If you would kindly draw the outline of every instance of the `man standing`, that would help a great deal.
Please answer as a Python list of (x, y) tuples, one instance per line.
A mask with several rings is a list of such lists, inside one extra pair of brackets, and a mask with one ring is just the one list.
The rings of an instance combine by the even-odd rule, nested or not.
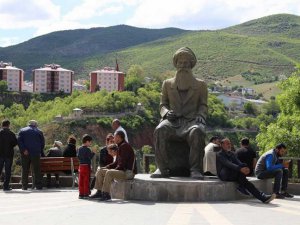
[(118, 119), (114, 119), (112, 122), (112, 127), (114, 131), (114, 137), (118, 131), (122, 131), (124, 133), (125, 137), (125, 141), (128, 143), (129, 143), (127, 134), (125, 130), (121, 125), (120, 121)]
[(8, 120), (3, 120), (2, 123), (2, 128), (0, 131), (0, 171), (2, 172), (4, 166), (5, 168), (5, 178), (3, 186), (3, 190), (6, 191), (10, 191), (11, 189), (9, 186), (11, 175), (11, 169), (13, 160), (14, 152), (14, 148), (17, 144), (17, 141), (16, 136), (10, 129), (10, 121)]
[(226, 138), (221, 141), (221, 151), (217, 153), (217, 173), (219, 178), (224, 181), (236, 181), (239, 185), (238, 190), (243, 193), (247, 194), (251, 193), (254, 197), (258, 199), (264, 203), (268, 203), (273, 200), (276, 196), (275, 194), (267, 195), (262, 192), (258, 191), (252, 183), (247, 180), (246, 176), (249, 174), (250, 170), (247, 165), (239, 161), (231, 150), (231, 144), (230, 140)]
[(220, 138), (216, 136), (214, 136), (210, 139), (210, 143), (206, 146), (204, 150), (205, 152), (203, 160), (203, 167), (204, 175), (211, 176), (215, 176), (217, 175), (216, 164), (216, 154), (220, 149)]
[[(169, 164), (169, 144), (170, 140), (182, 140), (187, 142), (189, 149), (189, 161), (186, 166), (190, 171), (190, 177), (197, 179), (203, 179), (203, 159), (205, 143), (205, 131), (207, 112), (207, 104), (208, 92), (206, 83), (203, 81), (194, 77), (191, 69), (195, 66), (197, 59), (195, 55), (191, 49), (187, 47), (183, 47), (176, 51), (173, 57), (173, 63), (177, 70), (174, 78), (168, 79), (163, 82), (160, 106), (160, 113), (162, 120), (156, 128), (154, 132), (154, 139), (156, 163), (159, 169), (152, 174), (151, 177), (169, 177), (172, 172), (173, 165)], [(176, 155), (172, 155), (171, 157), (176, 157)]]
[[(264, 153), (259, 159), (255, 168), (255, 174), (259, 180), (260, 179), (275, 178), (273, 189), (273, 191), (276, 195), (276, 198), (280, 198), (281, 199), (286, 197), (291, 198), (294, 196), (292, 195), (287, 192), (288, 182), (288, 177), (289, 169), (288, 171), (289, 162), (283, 162), (278, 158), (283, 156), (286, 152), (286, 147), (283, 143), (276, 145), (275, 149), (272, 149)], [(280, 192), (281, 189), (281, 194)]]
[(238, 149), (235, 153), (237, 157), (242, 163), (246, 163), (248, 168), (250, 169), (250, 171), (249, 176), (253, 175), (253, 172), (256, 165), (257, 160), (256, 159), (256, 153), (250, 146), (250, 142), (248, 138), (246, 137), (241, 140), (241, 148)]
[(130, 145), (125, 141), (125, 135), (122, 131), (118, 131), (115, 136), (114, 139), (117, 145), (113, 144), (108, 146), (108, 150), (117, 151), (116, 161), (110, 164), (105, 167), (100, 168), (96, 173), (96, 177), (95, 188), (98, 191), (90, 197), (92, 198), (100, 198), (101, 201), (106, 201), (111, 199), (110, 190), (111, 184), (114, 179), (118, 180), (133, 179), (137, 171), (134, 151)]
[(18, 136), (18, 143), (21, 154), (22, 166), (22, 189), (27, 191), (28, 185), (28, 177), (29, 173), (30, 165), (32, 165), (34, 181), (33, 184), (38, 190), (42, 189), (42, 181), (40, 169), (40, 159), (41, 155), (44, 156), (44, 152), (43, 152), (45, 144), (44, 136), (42, 132), (37, 128), (38, 124), (36, 120), (30, 120), (27, 127), (21, 129)]

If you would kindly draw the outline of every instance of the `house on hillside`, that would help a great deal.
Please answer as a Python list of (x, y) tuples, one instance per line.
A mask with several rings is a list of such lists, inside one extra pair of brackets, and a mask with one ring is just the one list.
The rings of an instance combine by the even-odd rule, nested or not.
[(235, 96), (228, 94), (222, 94), (216, 97), (222, 101), (225, 106), (226, 107), (232, 110), (241, 110), (243, 108), (244, 102), (244, 98), (239, 96)]
[(242, 88), (242, 95), (248, 95), (253, 96), (255, 93), (254, 89), (250, 88)]
[(73, 90), (84, 91), (86, 90), (86, 86), (77, 82), (73, 82)]
[(60, 65), (54, 64), (45, 64), (43, 68), (41, 68), (33, 70), (33, 92), (42, 93), (57, 93), (61, 92), (66, 93), (72, 93), (74, 72), (60, 67)]
[(221, 94), (216, 97), (221, 100), (225, 106), (226, 107), (231, 110), (242, 110), (246, 102), (250, 102), (258, 106), (260, 106), (268, 102), (261, 100), (247, 99), (243, 97), (230, 94)]
[(92, 71), (90, 74), (90, 92), (93, 92), (101, 90), (106, 90), (110, 92), (113, 91), (123, 91), (125, 86), (125, 73), (122, 72), (110, 67), (104, 67), (104, 68), (100, 70)]
[(0, 61), (0, 80), (3, 80), (7, 82), (8, 90), (9, 91), (16, 91), (21, 92), (23, 83), (24, 71), (11, 65), (13, 64)]

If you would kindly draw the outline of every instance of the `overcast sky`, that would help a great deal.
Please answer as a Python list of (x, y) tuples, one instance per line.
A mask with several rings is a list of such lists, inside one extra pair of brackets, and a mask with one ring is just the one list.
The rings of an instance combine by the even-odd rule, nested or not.
[(203, 29), (217, 29), (235, 25), (253, 19), (273, 14), (282, 13), (287, 13), (300, 15), (300, 4), (299, 0), (183, 0), (79, 0), (0, 0), (0, 46), (3, 47), (19, 43), (44, 34), (59, 30), (64, 30), (81, 28), (104, 27), (121, 24), (125, 24), (138, 27), (153, 28), (178, 27), (178, 28), (198, 30)]

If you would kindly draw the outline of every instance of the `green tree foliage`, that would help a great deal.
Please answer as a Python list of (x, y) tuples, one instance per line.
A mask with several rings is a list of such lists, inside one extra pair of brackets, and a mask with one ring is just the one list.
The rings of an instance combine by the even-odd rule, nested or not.
[(282, 88), (282, 93), (277, 97), (277, 101), (279, 105), (281, 112), (277, 118), (276, 122), (272, 123), (267, 126), (262, 127), (261, 133), (257, 136), (257, 140), (258, 144), (262, 151), (265, 151), (272, 148), (277, 144), (282, 142), (288, 145), (289, 155), (300, 157), (300, 116), (299, 118), (300, 111), (300, 69), (291, 76), (291, 77), (284, 81), (280, 85), (281, 90)]
[(129, 69), (127, 73), (127, 75), (125, 81), (125, 88), (127, 91), (131, 91), (136, 93), (139, 88), (142, 87), (144, 79), (144, 72), (141, 66), (137, 65), (132, 65)]
[(258, 109), (256, 105), (250, 102), (246, 102), (244, 105), (244, 111), (246, 114), (253, 115), (258, 115)]
[(276, 117), (280, 112), (280, 108), (278, 104), (275, 100), (276, 99), (270, 100), (270, 101), (262, 106), (262, 110), (261, 108), (263, 114), (268, 115), (273, 115), (271, 116)]
[(7, 92), (8, 86), (7, 87), (7, 82), (3, 80), (1, 80), (0, 83), (0, 93), (2, 93)]
[(208, 100), (208, 114), (207, 125), (211, 127), (230, 127), (232, 126), (230, 122), (229, 121), (229, 117), (227, 112), (224, 106), (220, 100), (214, 95), (209, 95)]

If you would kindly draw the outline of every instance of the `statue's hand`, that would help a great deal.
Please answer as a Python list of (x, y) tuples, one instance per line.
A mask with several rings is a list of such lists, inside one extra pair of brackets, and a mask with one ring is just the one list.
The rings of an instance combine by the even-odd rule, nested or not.
[(177, 117), (173, 110), (172, 110), (168, 111), (168, 113), (166, 114), (166, 118), (171, 121), (177, 120), (176, 119)]

